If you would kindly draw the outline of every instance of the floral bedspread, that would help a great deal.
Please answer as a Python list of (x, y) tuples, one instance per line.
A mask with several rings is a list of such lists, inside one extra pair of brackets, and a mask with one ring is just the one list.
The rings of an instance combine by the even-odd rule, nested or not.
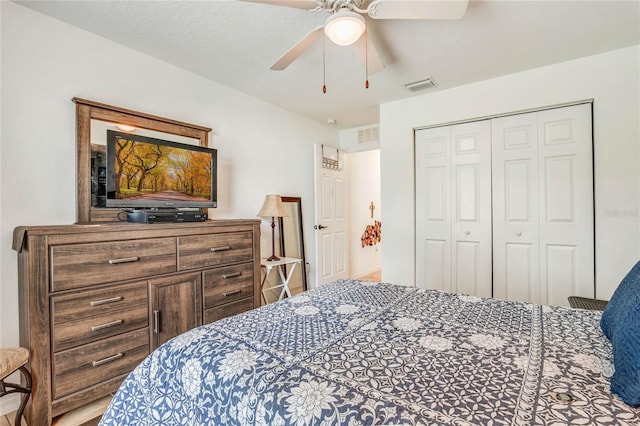
[(162, 345), (126, 378), (99, 424), (104, 425), (462, 425), (640, 424), (640, 410), (627, 406), (609, 391), (608, 377), (613, 373), (611, 346), (599, 329), (600, 312), (508, 302), (393, 285), (349, 280), (340, 280), (309, 292), (189, 331)]

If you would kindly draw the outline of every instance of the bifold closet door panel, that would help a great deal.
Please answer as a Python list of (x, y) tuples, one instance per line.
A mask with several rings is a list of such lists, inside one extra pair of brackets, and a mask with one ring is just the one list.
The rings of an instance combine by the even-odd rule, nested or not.
[(452, 244), (452, 290), (457, 293), (468, 294), (483, 297), (492, 297), (492, 282), (491, 181), (491, 133), (490, 120), (480, 121), (451, 126), (451, 166)]
[(555, 305), (567, 305), (567, 297), (572, 295), (594, 297), (593, 167), (592, 160), (591, 105), (584, 104), (574, 106), (500, 118), (492, 120), (493, 235), (493, 264), (494, 296), (503, 299)]
[(490, 125), (488, 120), (422, 130), (416, 132), (416, 282), (418, 287), (437, 289), (480, 296), (491, 296), (491, 176)]
[(593, 161), (591, 110), (590, 103), (544, 111), (539, 112), (538, 121), (540, 176), (539, 195), (540, 217), (540, 298), (545, 304), (566, 305), (568, 296), (595, 297), (594, 214)]
[(416, 211), (416, 287), (451, 291), (451, 184), (450, 127), (441, 127), (416, 131), (415, 135)]
[(493, 296), (499, 299), (538, 302), (539, 262), (538, 147), (538, 134), (537, 113), (531, 113), (504, 117), (492, 120), (492, 171), (493, 189), (492, 193), (493, 211)]

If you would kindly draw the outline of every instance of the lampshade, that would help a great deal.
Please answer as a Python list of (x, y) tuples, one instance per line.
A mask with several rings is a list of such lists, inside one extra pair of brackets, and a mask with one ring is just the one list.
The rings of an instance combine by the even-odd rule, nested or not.
[(266, 195), (264, 202), (262, 207), (256, 216), (263, 217), (284, 217), (289, 216), (284, 206), (280, 195)]
[(364, 32), (366, 27), (364, 18), (359, 14), (344, 8), (332, 15), (326, 20), (324, 28), (325, 33), (331, 41), (340, 46), (347, 46), (353, 44), (361, 37)]

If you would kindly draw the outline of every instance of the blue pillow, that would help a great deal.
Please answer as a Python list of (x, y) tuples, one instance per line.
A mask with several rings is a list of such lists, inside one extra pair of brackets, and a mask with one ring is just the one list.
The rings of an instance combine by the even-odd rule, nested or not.
[(610, 388), (612, 392), (616, 394), (626, 403), (634, 407), (640, 406), (640, 297), (636, 297), (636, 306), (632, 313), (628, 316), (629, 320), (633, 321), (633, 324), (627, 327), (621, 327), (614, 335), (612, 341), (615, 371), (610, 382)]
[(611, 379), (611, 391), (618, 395), (626, 403), (635, 407), (640, 406), (640, 262), (638, 262), (622, 281), (604, 310), (601, 320), (601, 327), (604, 333), (611, 341), (612, 345), (615, 371)]
[(628, 273), (623, 279), (615, 291), (605, 308), (601, 318), (600, 325), (603, 332), (606, 337), (611, 341), (614, 330), (619, 326), (624, 325), (624, 320), (620, 317), (625, 316), (630, 306), (632, 306), (631, 301), (634, 295), (640, 294), (640, 260)]

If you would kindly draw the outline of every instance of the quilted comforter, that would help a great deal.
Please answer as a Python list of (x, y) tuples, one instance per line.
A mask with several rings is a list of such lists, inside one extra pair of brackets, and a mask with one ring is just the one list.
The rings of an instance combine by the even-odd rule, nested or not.
[(600, 312), (502, 301), (387, 284), (340, 280), (315, 290), (186, 332), (158, 348), (130, 374), (114, 397), (100, 424), (104, 426), (117, 425), (464, 425), (640, 424), (640, 410), (629, 407), (610, 392), (608, 378), (613, 372), (611, 346), (599, 328)]

